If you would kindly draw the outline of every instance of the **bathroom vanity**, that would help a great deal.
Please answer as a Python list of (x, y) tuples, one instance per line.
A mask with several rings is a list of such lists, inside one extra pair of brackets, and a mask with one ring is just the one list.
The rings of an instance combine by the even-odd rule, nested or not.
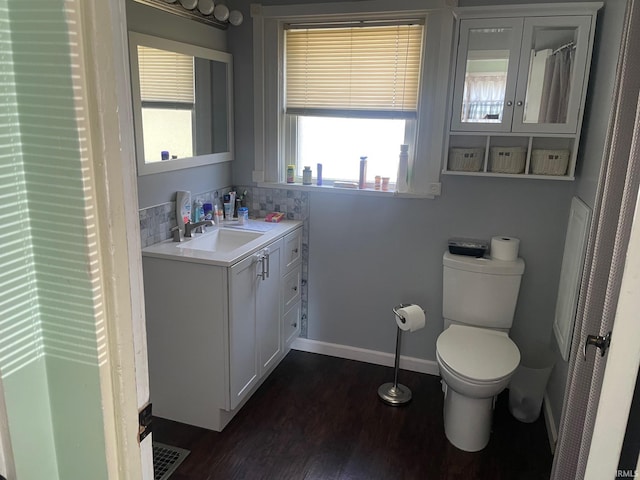
[(157, 416), (218, 431), (222, 430), (286, 354), (300, 329), (301, 252), (302, 222), (288, 221), (272, 224), (261, 221), (249, 221), (248, 225), (233, 227), (212, 227), (205, 233), (179, 243), (167, 241), (143, 249), (143, 260), (151, 399)]

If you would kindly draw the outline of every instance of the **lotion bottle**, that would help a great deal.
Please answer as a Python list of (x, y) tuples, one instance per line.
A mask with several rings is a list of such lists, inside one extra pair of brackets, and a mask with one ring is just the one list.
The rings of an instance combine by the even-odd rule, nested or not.
[(184, 232), (184, 224), (191, 220), (191, 195), (189, 191), (176, 191), (176, 218), (178, 227)]
[(363, 155), (360, 159), (359, 181), (359, 189), (365, 189), (366, 187), (366, 177), (367, 161), (367, 157)]
[(400, 151), (398, 169), (398, 174), (396, 186), (396, 190), (400, 193), (406, 193), (409, 191), (408, 170), (408, 151), (409, 145), (403, 143), (400, 147)]

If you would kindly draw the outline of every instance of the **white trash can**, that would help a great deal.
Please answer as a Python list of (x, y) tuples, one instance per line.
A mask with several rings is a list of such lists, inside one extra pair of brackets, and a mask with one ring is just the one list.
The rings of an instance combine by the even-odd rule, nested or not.
[(553, 353), (547, 346), (537, 345), (529, 349), (521, 349), (521, 361), (509, 385), (509, 410), (516, 419), (526, 423), (531, 423), (536, 421), (540, 415), (541, 407), (547, 383), (555, 362)]

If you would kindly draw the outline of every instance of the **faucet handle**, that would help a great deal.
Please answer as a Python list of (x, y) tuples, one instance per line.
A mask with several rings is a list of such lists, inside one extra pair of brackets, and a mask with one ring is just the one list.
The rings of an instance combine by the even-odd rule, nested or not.
[(172, 236), (173, 242), (181, 242), (182, 240), (182, 235), (181, 230), (179, 226), (175, 226), (170, 229), (170, 233), (172, 233)]

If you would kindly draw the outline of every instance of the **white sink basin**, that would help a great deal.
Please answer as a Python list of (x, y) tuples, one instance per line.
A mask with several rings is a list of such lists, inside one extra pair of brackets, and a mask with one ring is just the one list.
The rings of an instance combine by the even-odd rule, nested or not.
[(210, 252), (227, 252), (232, 251), (262, 236), (265, 232), (244, 231), (216, 228), (214, 231), (206, 233), (177, 245), (177, 248), (185, 250), (194, 250)]

